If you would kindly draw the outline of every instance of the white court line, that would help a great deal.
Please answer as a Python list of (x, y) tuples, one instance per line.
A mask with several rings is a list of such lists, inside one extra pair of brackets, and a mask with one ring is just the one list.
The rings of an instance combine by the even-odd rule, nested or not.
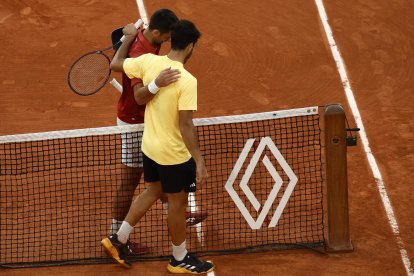
[(139, 10), (140, 17), (144, 22), (145, 25), (148, 25), (148, 19), (145, 7), (143, 1), (144, 0), (136, 0), (136, 1), (138, 8), (138, 12)]
[[(143, 0), (137, 0), (138, 9), (139, 11), (140, 17), (144, 22), (147, 26), (148, 24), (148, 19)], [(197, 230), (197, 235), (200, 241), (201, 238), (201, 242), (203, 245), (203, 239), (202, 234), (201, 223), (200, 223), (195, 227), (197, 227), (196, 232)], [(193, 211), (192, 209), (194, 208), (196, 212), (197, 208), (195, 202), (195, 198), (191, 193), (189, 194), (190, 200), (188, 201), (192, 202), (192, 200), (194, 204), (191, 204), (190, 208), (192, 208), (189, 210)], [(207, 275), (211, 276), (215, 276), (214, 271), (212, 272), (207, 273)]]
[(330, 27), (325, 9), (322, 0), (315, 0), (319, 13), (332, 53), (334, 59), (336, 63), (338, 71), (340, 75), (346, 95), (348, 101), (357, 125), (360, 129), (360, 137), (374, 177), (384, 206), (385, 208), (389, 223), (396, 238), (400, 253), (407, 275), (413, 276), (414, 274), (404, 243), (401, 237), (398, 224), (389, 198), (385, 187), (383, 179), (375, 158), (370, 147), (367, 135), (356, 102), (347, 74), (344, 63), (336, 43), (334, 39), (332, 31)]

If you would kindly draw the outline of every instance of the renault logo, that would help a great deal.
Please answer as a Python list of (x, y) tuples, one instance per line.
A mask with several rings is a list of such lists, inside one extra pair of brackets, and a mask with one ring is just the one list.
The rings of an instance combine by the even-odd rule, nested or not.
[(248, 186), (249, 181), (254, 171), (265, 148), (268, 147), (286, 174), (289, 178), (289, 182), (268, 226), (270, 228), (275, 227), (297, 183), (298, 179), (270, 137), (262, 137), (262, 138), (253, 156), (250, 161), (240, 182), (240, 187), (252, 205), (259, 214), (256, 221), (251, 215), (249, 211), (244, 204), (237, 193), (234, 189), (233, 185), (255, 141), (255, 139), (248, 139), (230, 175), (226, 183), (225, 188), (248, 223), (252, 229), (260, 229), (272, 206), (283, 183), (283, 181), (276, 169), (266, 155), (265, 155), (261, 161), (275, 182), (272, 189), (269, 194), (267, 199), (262, 207), (260, 203)]

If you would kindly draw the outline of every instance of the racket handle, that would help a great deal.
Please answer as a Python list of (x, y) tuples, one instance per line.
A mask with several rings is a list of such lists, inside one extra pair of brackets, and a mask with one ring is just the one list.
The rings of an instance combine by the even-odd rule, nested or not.
[(113, 88), (115, 88), (121, 93), (123, 92), (123, 88), (119, 82), (117, 82), (117, 81), (114, 77), (109, 83), (115, 87)]
[[(143, 24), (144, 23), (142, 19), (140, 19), (134, 24), (137, 29), (139, 29)], [(120, 41), (123, 42), (125, 39), (125, 35), (121, 37)]]

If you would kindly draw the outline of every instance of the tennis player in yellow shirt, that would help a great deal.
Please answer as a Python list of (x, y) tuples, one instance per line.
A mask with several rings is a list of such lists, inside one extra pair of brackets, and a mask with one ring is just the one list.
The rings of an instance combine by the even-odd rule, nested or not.
[[(124, 71), (129, 78), (141, 78), (146, 89), (142, 89), (141, 94), (137, 96), (149, 101), (146, 106), (145, 115), (145, 125), (142, 143), (144, 174), (144, 179), (148, 186), (133, 202), (127, 215), (118, 232), (102, 240), (102, 244), (109, 255), (125, 267), (131, 266), (127, 259), (127, 253), (126, 243), (133, 228), (163, 192), (167, 194), (169, 203), (168, 218), (168, 225), (172, 243), (172, 256), (166, 269), (173, 273), (184, 273), (199, 274), (209, 272), (214, 269), (213, 263), (200, 260), (186, 250), (186, 224), (185, 211), (187, 206), (188, 192), (196, 192), (196, 185), (202, 185), (208, 175), (199, 147), (196, 130), (193, 124), (193, 112), (197, 110), (197, 79), (188, 72), (183, 66), (191, 56), (195, 45), (201, 34), (192, 22), (185, 20), (180, 20), (173, 29), (171, 35), (171, 51), (165, 56), (158, 56), (151, 54), (146, 54), (136, 58), (126, 58), (128, 48), (138, 33), (132, 23), (128, 25), (123, 30), (126, 38), (111, 62), (111, 68), (115, 71)], [(157, 83), (157, 76), (167, 68), (171, 68), (171, 78), (177, 79), (174, 83), (164, 87), (162, 83)], [(179, 70), (179, 77), (175, 70)]]

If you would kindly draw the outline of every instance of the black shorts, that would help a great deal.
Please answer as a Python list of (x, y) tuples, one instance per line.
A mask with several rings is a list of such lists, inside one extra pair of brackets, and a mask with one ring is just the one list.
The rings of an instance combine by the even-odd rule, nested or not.
[(177, 193), (182, 191), (189, 192), (196, 192), (196, 166), (195, 162), (193, 158), (191, 158), (187, 161), (181, 164), (173, 165), (161, 165), (157, 163), (148, 157), (143, 153), (144, 180), (147, 182), (153, 182), (160, 181), (164, 193)]

